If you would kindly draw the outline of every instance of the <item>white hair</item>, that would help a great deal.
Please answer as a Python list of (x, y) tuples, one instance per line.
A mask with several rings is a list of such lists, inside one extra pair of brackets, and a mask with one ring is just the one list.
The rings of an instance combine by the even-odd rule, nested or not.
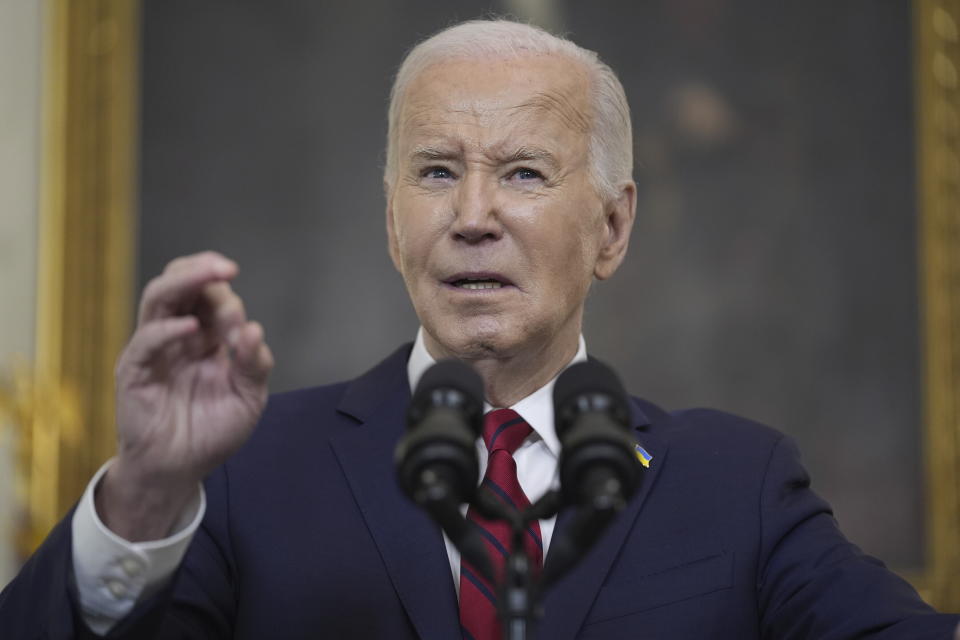
[(581, 64), (590, 76), (592, 90), (589, 153), (589, 168), (594, 187), (603, 198), (615, 197), (624, 183), (631, 180), (633, 167), (632, 136), (629, 108), (623, 88), (615, 73), (595, 52), (582, 48), (571, 41), (551, 34), (539, 28), (514, 21), (500, 19), (466, 21), (445, 29), (418, 44), (407, 54), (398, 71), (390, 95), (385, 173), (385, 183), (391, 187), (395, 183), (397, 168), (397, 144), (399, 119), (405, 94), (413, 80), (428, 67), (452, 59), (475, 58), (518, 58), (527, 55), (561, 55)]

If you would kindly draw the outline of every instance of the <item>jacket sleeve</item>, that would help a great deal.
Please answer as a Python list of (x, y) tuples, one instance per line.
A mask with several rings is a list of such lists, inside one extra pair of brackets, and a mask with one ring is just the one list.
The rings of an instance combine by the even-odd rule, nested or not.
[(810, 489), (809, 476), (800, 463), (798, 451), (791, 439), (783, 436), (772, 449), (761, 491), (760, 505), (761, 539), (757, 584), (761, 631), (764, 638), (825, 640), (847, 638), (905, 639), (918, 640), (929, 638), (952, 640), (960, 616), (938, 614), (923, 601), (909, 584), (886, 568), (880, 561), (865, 554), (841, 534), (828, 504)]
[(225, 470), (221, 467), (205, 482), (207, 495), (211, 497), (204, 519), (179, 567), (168, 585), (147, 599), (138, 602), (130, 614), (105, 636), (95, 635), (82, 620), (73, 569), (71, 522), (73, 510), (56, 526), (14, 579), (0, 594), (0, 636), (5, 640), (67, 640), (74, 639), (91, 640), (103, 638), (128, 640), (207, 639), (231, 638), (236, 609), (236, 575), (229, 542), (228, 482)]
[(25, 564), (13, 581), (8, 584), (0, 594), (0, 635), (5, 638), (29, 640), (44, 638), (80, 638), (95, 637), (86, 634), (72, 604), (70, 593), (72, 588), (71, 533), (70, 521), (73, 513), (73, 508), (65, 518), (52, 530), (43, 543)]

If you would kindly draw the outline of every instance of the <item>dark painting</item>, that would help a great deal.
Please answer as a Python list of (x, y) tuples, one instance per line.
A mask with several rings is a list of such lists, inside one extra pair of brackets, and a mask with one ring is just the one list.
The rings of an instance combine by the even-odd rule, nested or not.
[(516, 2), (504, 5), (376, 0), (360, 3), (280, 2), (146, 1), (144, 10), (140, 259), (141, 284), (174, 256), (212, 247), (238, 260), (242, 271), (237, 283), (251, 316), (263, 322), (278, 362), (272, 385), (277, 390), (335, 381), (359, 374), (416, 332), (417, 321), (387, 256), (381, 181), (387, 98), (392, 75), (404, 52), (418, 40), (457, 20), (531, 6), (583, 46), (596, 50), (620, 74), (633, 110), (639, 206), (630, 255), (616, 278), (595, 288), (588, 305), (584, 331), (590, 351), (617, 367), (631, 391), (671, 409), (706, 405), (736, 412), (783, 430), (798, 440), (816, 489), (833, 504), (842, 527), (853, 540), (899, 569), (922, 565), (922, 532), (914, 153), (909, 3), (875, 1), (779, 3), (724, 0), (667, 0), (636, 2)]

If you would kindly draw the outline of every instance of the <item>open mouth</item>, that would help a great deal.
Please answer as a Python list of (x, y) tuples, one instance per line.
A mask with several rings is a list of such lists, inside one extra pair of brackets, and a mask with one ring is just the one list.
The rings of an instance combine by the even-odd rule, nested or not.
[(459, 288), (472, 290), (489, 289), (499, 289), (504, 285), (500, 282), (495, 280), (481, 280), (461, 279), (450, 283), (454, 286)]
[(512, 285), (512, 283), (498, 274), (482, 273), (472, 273), (470, 274), (458, 274), (444, 281), (447, 285), (464, 290), (488, 290), (499, 289)]

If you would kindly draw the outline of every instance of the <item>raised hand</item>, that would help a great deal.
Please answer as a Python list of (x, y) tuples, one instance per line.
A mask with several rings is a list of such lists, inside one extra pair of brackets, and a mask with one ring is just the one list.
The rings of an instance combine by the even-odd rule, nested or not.
[(241, 446), (249, 436), (266, 403), (267, 378), (274, 361), (259, 324), (247, 321), (242, 301), (232, 290), (228, 282), (237, 275), (237, 265), (219, 254), (208, 252), (176, 259), (144, 289), (136, 331), (118, 360), (116, 371), (118, 438), (118, 457), (96, 492), (97, 510), (105, 524), (117, 534), (131, 541), (154, 539), (165, 536), (188, 501), (195, 495), (197, 483)]

